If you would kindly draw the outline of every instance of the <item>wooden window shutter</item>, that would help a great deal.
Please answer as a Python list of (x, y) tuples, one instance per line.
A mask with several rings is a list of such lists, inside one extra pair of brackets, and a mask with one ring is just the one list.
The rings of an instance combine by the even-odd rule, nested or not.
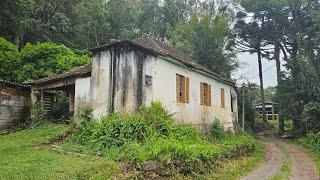
[(203, 101), (204, 97), (203, 99), (204, 95), (204, 91), (203, 82), (200, 82), (200, 104), (203, 105), (204, 103), (204, 99)]
[(177, 73), (176, 76), (176, 100), (178, 104), (180, 101), (180, 77)]
[(211, 106), (211, 85), (206, 86), (208, 87), (207, 96), (208, 100), (207, 98), (207, 102), (208, 104), (206, 105)]
[(222, 87), (221, 89), (221, 107), (224, 108), (225, 108), (225, 91)]
[(189, 93), (190, 90), (189, 89), (190, 87), (189, 86), (190, 82), (189, 84), (189, 79), (187, 76), (185, 79), (185, 102), (188, 103), (189, 103), (190, 98)]

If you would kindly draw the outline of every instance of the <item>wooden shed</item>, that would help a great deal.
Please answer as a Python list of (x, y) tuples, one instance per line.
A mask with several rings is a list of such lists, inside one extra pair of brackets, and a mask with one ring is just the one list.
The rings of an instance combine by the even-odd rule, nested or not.
[(0, 129), (6, 129), (25, 121), (28, 116), (29, 111), (28, 106), (30, 99), (30, 88), (28, 85), (24, 85), (10, 82), (6, 81), (0, 79)]

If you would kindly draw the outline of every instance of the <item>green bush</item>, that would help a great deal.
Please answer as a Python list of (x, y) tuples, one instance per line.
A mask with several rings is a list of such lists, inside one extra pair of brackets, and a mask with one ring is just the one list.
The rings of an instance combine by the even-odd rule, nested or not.
[(298, 142), (303, 146), (309, 149), (310, 149), (320, 152), (320, 134), (310, 134), (302, 138), (298, 139)]
[(190, 175), (194, 173), (207, 173), (211, 172), (221, 163), (228, 159), (246, 155), (254, 151), (256, 147), (256, 140), (250, 136), (246, 135), (236, 136), (227, 136), (224, 132), (221, 123), (215, 122), (213, 126), (214, 128), (212, 134), (215, 138), (219, 138), (219, 141), (213, 140), (212, 136), (206, 134), (191, 125), (185, 125), (175, 126), (172, 117), (159, 102), (153, 102), (150, 107), (140, 109), (137, 113), (130, 115), (113, 114), (96, 121), (91, 118), (78, 124), (74, 138), (79, 143), (85, 145), (89, 145), (104, 152), (105, 156), (113, 160), (136, 164), (135, 168), (142, 170), (140, 164), (151, 161), (157, 162), (157, 168), (162, 169), (161, 172), (166, 172), (170, 176), (179, 173)]
[(196, 129), (194, 125), (188, 124), (184, 124), (177, 127), (174, 133), (174, 137), (179, 140), (185, 140), (196, 141), (203, 140), (204, 138), (204, 134), (197, 129)]
[(226, 137), (226, 133), (225, 133), (223, 124), (218, 120), (216, 119), (213, 123), (212, 125), (211, 134), (214, 139), (222, 139)]
[(1, 37), (0, 38), (0, 79), (2, 79), (10, 81), (14, 81), (15, 79), (15, 70), (19, 68), (20, 66), (20, 61), (19, 54), (17, 46), (16, 46), (5, 39)]
[(164, 136), (169, 136), (174, 129), (174, 125), (171, 116), (159, 102), (153, 102), (149, 108), (141, 108), (138, 112), (133, 115), (126, 115), (114, 114), (104, 117), (97, 121), (93, 120), (92, 118), (88, 118), (88, 122), (81, 123), (78, 128), (76, 136), (78, 136), (78, 139), (82, 139), (82, 131), (85, 131), (85, 135), (89, 138), (83, 138), (89, 140), (91, 144), (100, 149), (123, 146), (126, 143), (131, 142), (135, 142), (143, 143), (149, 138)]
[(320, 103), (318, 102), (310, 102), (304, 106), (304, 109), (302, 114), (303, 120), (306, 125), (306, 129), (308, 133), (315, 133), (320, 132)]
[(22, 67), (16, 70), (17, 80), (21, 82), (29, 81), (51, 76), (65, 72), (71, 70), (72, 68), (87, 64), (90, 62), (90, 58), (86, 55), (79, 55), (75, 54), (72, 50), (63, 45), (59, 45), (52, 43), (39, 43), (34, 45), (29, 43), (27, 43), (25, 47), (21, 50), (20, 54), (21, 62)]
[(29, 122), (33, 125), (37, 124), (41, 124), (44, 120), (45, 119), (44, 112), (41, 108), (40, 103), (32, 103), (31, 106), (31, 112), (30, 116), (31, 122)]

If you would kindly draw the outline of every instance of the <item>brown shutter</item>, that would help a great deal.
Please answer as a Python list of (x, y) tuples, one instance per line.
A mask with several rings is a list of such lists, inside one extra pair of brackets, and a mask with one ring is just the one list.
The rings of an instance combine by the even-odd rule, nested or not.
[(208, 92), (207, 90), (208, 94), (207, 92), (208, 101), (207, 99), (208, 104), (206, 105), (211, 106), (211, 85), (206, 86), (208, 87)]
[(189, 79), (187, 76), (185, 79), (185, 96), (186, 100), (185, 98), (186, 101), (184, 102), (189, 103), (190, 98), (189, 93)]
[(204, 104), (203, 99), (204, 95), (203, 90), (204, 92), (203, 83), (204, 82), (200, 82), (200, 104), (203, 105)]
[(221, 107), (224, 108), (225, 108), (225, 93), (224, 89), (221, 88)]
[(176, 74), (176, 102), (179, 103), (180, 101), (180, 78), (178, 74)]

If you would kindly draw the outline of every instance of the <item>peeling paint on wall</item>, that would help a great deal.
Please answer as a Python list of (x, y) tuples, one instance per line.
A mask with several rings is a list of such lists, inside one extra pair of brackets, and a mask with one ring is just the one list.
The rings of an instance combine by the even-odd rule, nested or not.
[(90, 87), (91, 79), (92, 78), (89, 77), (85, 78), (77, 79), (75, 83), (75, 102), (74, 113), (77, 114), (82, 110), (87, 107), (91, 107), (90, 104)]

